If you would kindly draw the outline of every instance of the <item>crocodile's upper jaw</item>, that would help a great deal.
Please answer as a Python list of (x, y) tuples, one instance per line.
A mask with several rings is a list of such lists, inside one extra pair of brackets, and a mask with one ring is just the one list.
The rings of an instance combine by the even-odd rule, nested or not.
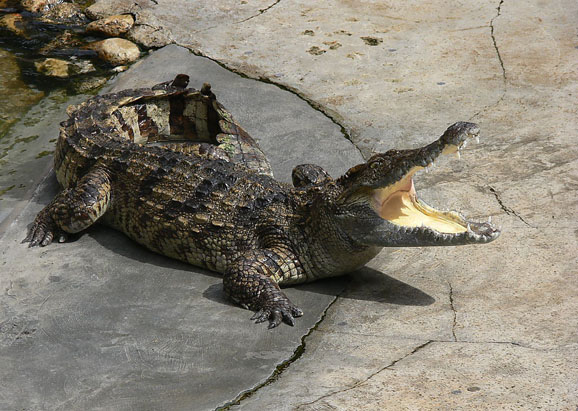
[[(358, 214), (361, 208), (365, 208), (365, 213), (373, 216), (360, 219), (346, 217), (341, 219), (345, 230), (356, 240), (367, 245), (388, 246), (415, 246), (456, 245), (491, 242), (500, 235), (500, 230), (489, 222), (478, 222), (468, 221), (458, 212), (436, 210), (418, 199), (413, 180), (414, 175), (419, 171), (432, 166), (437, 157), (442, 154), (459, 153), (470, 138), (478, 138), (479, 129), (473, 123), (456, 123), (437, 141), (421, 149), (387, 153), (382, 156), (390, 163), (394, 163), (395, 167), (388, 166), (387, 173), (379, 177), (355, 176), (362, 181), (357, 190), (347, 196), (347, 202), (355, 204)], [(358, 168), (352, 172), (371, 174), (371, 164), (381, 159), (368, 160), (368, 166)]]

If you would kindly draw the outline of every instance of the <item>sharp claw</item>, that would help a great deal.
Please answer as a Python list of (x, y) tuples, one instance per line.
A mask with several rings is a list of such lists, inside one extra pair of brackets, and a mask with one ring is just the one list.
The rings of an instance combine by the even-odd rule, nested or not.
[(295, 321), (293, 317), (290, 315), (284, 315), (283, 319), (285, 323), (291, 326), (293, 326), (295, 325)]
[(278, 326), (279, 325), (273, 322), (270, 322), (268, 326), (268, 329), (272, 329)]
[(40, 242), (42, 237), (38, 236), (35, 236), (31, 241), (29, 245), (29, 248), (37, 246)]
[(292, 313), (293, 317), (299, 317), (303, 316), (303, 311), (300, 309), (296, 307), (293, 307), (292, 309)]
[(53, 238), (53, 233), (50, 232), (44, 237), (43, 241), (39, 244), (43, 247), (48, 245), (52, 242)]
[(270, 329), (276, 327), (281, 323), (283, 316), (283, 314), (278, 310), (274, 310), (271, 314), (269, 318), (270, 323), (269, 324), (268, 328)]
[(264, 312), (257, 318), (256, 318), (255, 322), (256, 324), (261, 323), (265, 321), (269, 318), (269, 314), (268, 312)]
[(250, 319), (251, 320), (255, 320), (260, 316), (262, 315), (263, 311), (264, 310), (260, 310), (256, 312)]

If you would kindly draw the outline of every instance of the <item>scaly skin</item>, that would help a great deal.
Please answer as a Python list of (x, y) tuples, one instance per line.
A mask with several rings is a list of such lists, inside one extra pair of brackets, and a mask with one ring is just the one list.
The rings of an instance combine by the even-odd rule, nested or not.
[[(478, 132), (472, 123), (456, 123), (436, 142), (421, 149), (389, 152), (372, 157), (368, 162), (355, 167), (336, 181), (317, 165), (297, 166), (293, 173), (294, 187), (276, 181), (264, 156), (256, 144), (234, 121), (206, 86), (200, 93), (186, 87), (182, 76), (172, 83), (164, 83), (151, 89), (132, 90), (92, 99), (71, 111), (69, 120), (63, 123), (55, 154), (55, 170), (63, 191), (39, 213), (25, 240), (32, 246), (46, 246), (55, 239), (64, 240), (66, 233), (80, 232), (100, 220), (155, 252), (222, 273), (225, 292), (237, 303), (255, 311), (255, 322), (269, 321), (270, 329), (283, 321), (291, 325), (302, 312), (289, 301), (279, 286), (299, 283), (350, 272), (364, 265), (385, 246), (462, 244), (493, 241), (500, 232), (485, 222), (452, 236), (423, 227), (405, 228), (380, 217), (388, 202), (378, 190), (404, 180), (414, 166), (428, 164), (444, 151), (450, 151)], [(468, 222), (452, 216), (462, 227)]]

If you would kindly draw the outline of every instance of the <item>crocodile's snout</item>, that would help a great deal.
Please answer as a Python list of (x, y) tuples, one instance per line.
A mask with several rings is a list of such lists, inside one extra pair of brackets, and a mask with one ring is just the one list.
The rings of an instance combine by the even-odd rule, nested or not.
[[(499, 235), (501, 231), (489, 222), (482, 223), (467, 220), (461, 213), (454, 211), (441, 211), (429, 206), (418, 198), (413, 179), (416, 173), (422, 170), (429, 171), (438, 157), (443, 154), (456, 154), (459, 158), (461, 150), (465, 148), (470, 139), (478, 140), (480, 128), (476, 123), (458, 122), (449, 127), (439, 139), (428, 145), (418, 149), (406, 150), (393, 150), (372, 156), (367, 163), (350, 169), (339, 181), (344, 187), (344, 193), (341, 198), (341, 204), (344, 209), (351, 208), (357, 211), (341, 213), (341, 220), (346, 222), (347, 230), (362, 243), (383, 246), (407, 246), (456, 245), (494, 241)], [(359, 204), (366, 204), (366, 209), (363, 213), (373, 213), (373, 218), (358, 218)]]

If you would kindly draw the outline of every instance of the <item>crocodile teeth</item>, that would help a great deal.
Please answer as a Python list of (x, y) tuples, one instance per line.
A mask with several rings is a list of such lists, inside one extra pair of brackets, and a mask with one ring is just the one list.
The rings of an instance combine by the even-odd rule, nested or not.
[(491, 223), (492, 219), (492, 218), (490, 215), (488, 218), (488, 223)]
[(478, 143), (480, 143), (480, 139), (479, 136), (476, 136), (475, 139), (476, 143), (480, 144)]
[(461, 155), (460, 150), (459, 148), (457, 151), (456, 149), (455, 155), (457, 159), (461, 159)]

